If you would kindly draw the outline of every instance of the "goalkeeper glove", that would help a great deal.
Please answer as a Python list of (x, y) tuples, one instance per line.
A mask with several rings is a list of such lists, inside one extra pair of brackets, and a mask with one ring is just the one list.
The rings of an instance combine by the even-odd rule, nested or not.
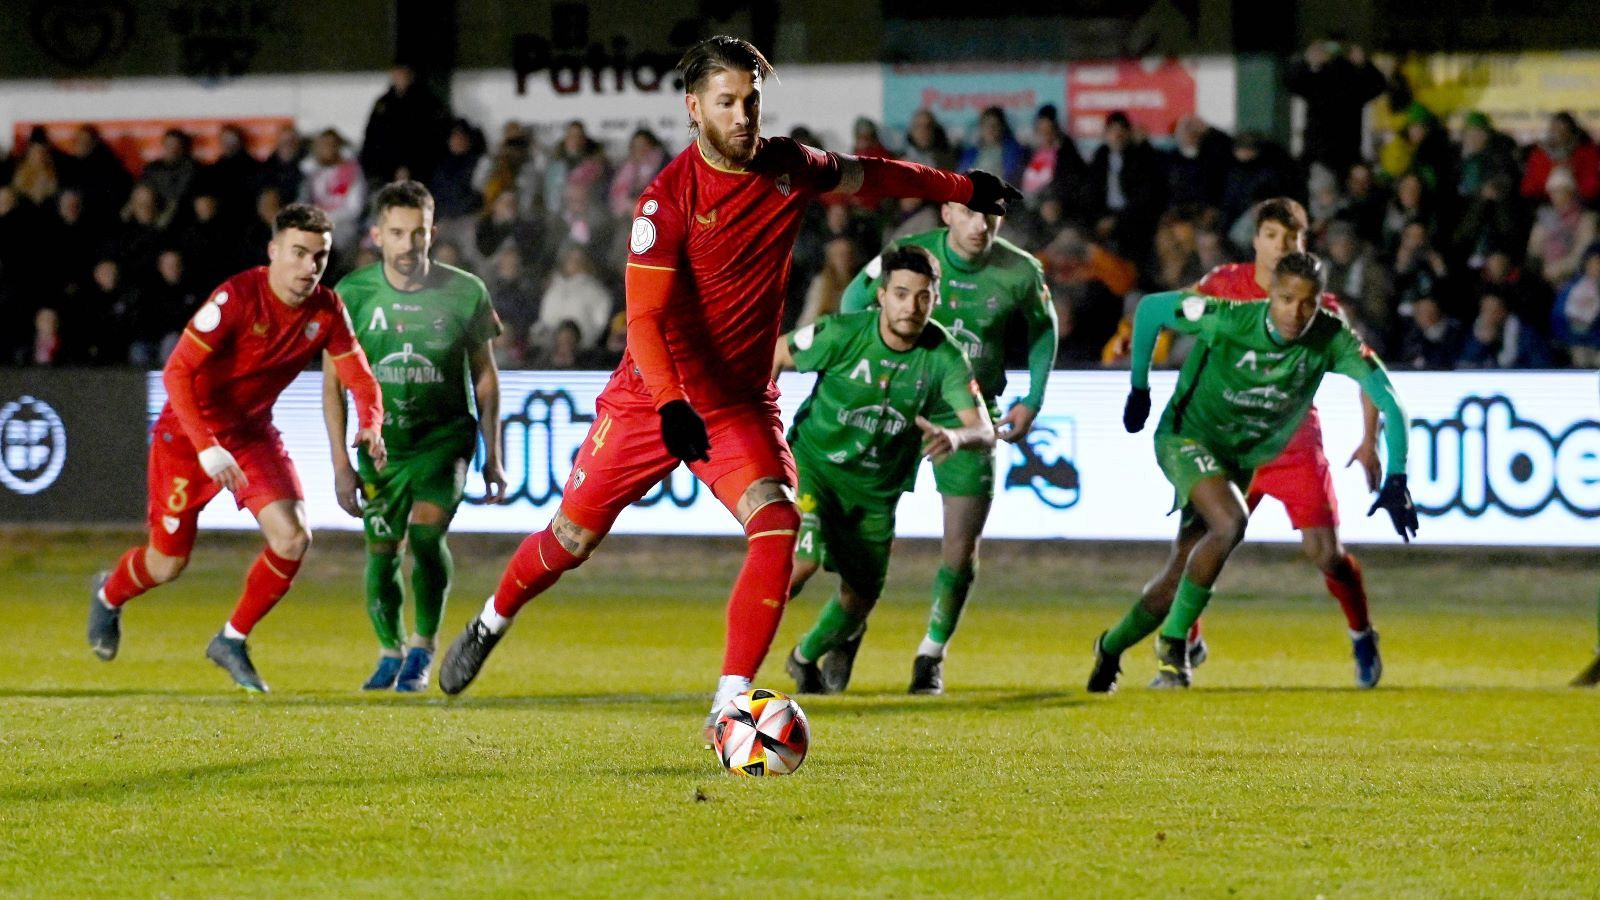
[(1369, 510), (1368, 516), (1373, 515), (1379, 508), (1383, 509), (1389, 514), (1396, 531), (1407, 544), (1418, 532), (1418, 517), (1407, 486), (1407, 477), (1403, 474), (1389, 474), (1386, 479), (1375, 501)]
[(1138, 433), (1143, 429), (1151, 408), (1150, 388), (1136, 388), (1131, 388), (1126, 400), (1123, 415), (1123, 422), (1125, 429), (1128, 433)]

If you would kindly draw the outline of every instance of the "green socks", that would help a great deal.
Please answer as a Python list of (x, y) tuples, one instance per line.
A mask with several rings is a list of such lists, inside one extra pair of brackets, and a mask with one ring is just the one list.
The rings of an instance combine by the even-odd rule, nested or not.
[(453, 559), (446, 543), (444, 530), (436, 525), (411, 524), (408, 529), (408, 542), (413, 560), (411, 576), (414, 604), (415, 631), (418, 636), (430, 639), (437, 634), (453, 573)]
[(403, 626), (401, 620), (401, 610), (403, 595), (400, 577), (400, 561), (397, 552), (375, 553), (369, 550), (365, 570), (367, 610), (379, 642), (384, 649), (399, 651), (404, 641)]
[(1186, 640), (1190, 629), (1199, 618), (1212, 597), (1213, 589), (1195, 584), (1185, 575), (1180, 580), (1173, 604), (1161, 628), (1161, 636), (1175, 640)]
[(1162, 623), (1159, 617), (1145, 609), (1142, 600), (1136, 602), (1120, 622), (1104, 635), (1101, 641), (1102, 650), (1109, 655), (1120, 655), (1153, 632)]
[(976, 567), (958, 571), (942, 565), (934, 578), (932, 608), (927, 633), (928, 641), (942, 645), (948, 643), (953, 635), (976, 575)]
[(828, 601), (812, 629), (802, 637), (796, 649), (804, 661), (813, 662), (828, 652), (851, 638), (863, 622), (865, 617), (856, 617), (845, 611), (836, 593)]

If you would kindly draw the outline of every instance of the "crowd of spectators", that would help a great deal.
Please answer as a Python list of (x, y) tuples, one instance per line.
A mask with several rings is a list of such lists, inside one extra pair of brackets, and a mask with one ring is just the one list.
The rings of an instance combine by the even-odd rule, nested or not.
[[(1131, 302), (1144, 292), (1189, 286), (1216, 264), (1248, 258), (1256, 203), (1273, 196), (1295, 196), (1310, 211), (1309, 245), (1328, 263), (1329, 285), (1357, 329), (1396, 369), (1527, 368), (1600, 365), (1600, 245), (1594, 206), (1600, 197), (1600, 148), (1569, 113), (1552, 116), (1544, 140), (1521, 148), (1482, 113), (1467, 112), (1453, 132), (1359, 50), (1317, 43), (1292, 63), (1286, 87), (1306, 101), (1301, 156), (1256, 133), (1227, 134), (1191, 114), (1158, 146), (1122, 113), (1107, 115), (1100, 141), (1082, 147), (1065, 133), (1052, 105), (1020, 124), (995, 107), (983, 112), (969, 142), (956, 142), (932, 111), (915, 113), (902, 139), (859, 119), (843, 151), (996, 172), (1023, 189), (1026, 203), (1005, 222), (1002, 234), (1042, 260), (1059, 310), (1061, 367), (1086, 367), (1120, 363)], [(374, 107), (359, 150), (334, 129), (308, 136), (287, 125), (264, 160), (251, 155), (239, 128), (224, 128), (215, 160), (197, 161), (190, 136), (175, 130), (163, 137), (160, 155), (132, 174), (89, 125), (59, 148), (38, 131), (0, 162), (0, 363), (159, 366), (199, 302), (229, 273), (263, 262), (272, 219), (283, 204), (301, 199), (327, 209), (336, 227), (329, 281), (376, 258), (365, 239), (367, 197), (383, 182), (408, 176), (427, 183), (437, 201), (435, 258), (482, 276), (506, 327), (496, 353), (506, 367), (608, 368), (626, 345), (620, 282), (633, 203), (670, 156), (658, 136), (642, 128), (613, 153), (574, 121), (545, 147), (522, 122), (505, 122), (491, 143), (401, 66)], [(912, 200), (870, 206), (826, 197), (809, 212), (796, 246), (785, 328), (834, 311), (849, 280), (888, 240), (940, 224), (938, 208)], [(1401, 116), (1394, 128), (1369, 127), (1371, 102), (1384, 94)], [(823, 142), (802, 126), (793, 135), (817, 146)]]

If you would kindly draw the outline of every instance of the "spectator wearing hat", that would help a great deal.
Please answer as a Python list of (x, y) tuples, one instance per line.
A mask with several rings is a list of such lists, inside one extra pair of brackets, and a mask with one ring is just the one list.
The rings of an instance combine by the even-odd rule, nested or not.
[[(1467, 113), (1463, 120), (1457, 151), (1458, 159), (1457, 195), (1462, 198), (1475, 198), (1492, 179), (1505, 178), (1514, 185), (1519, 176), (1516, 160), (1517, 147), (1510, 136), (1495, 130), (1489, 115), (1475, 110)], [(1503, 199), (1510, 200), (1510, 192), (1505, 192)]]
[(1579, 197), (1578, 184), (1569, 170), (1562, 166), (1551, 170), (1543, 188), (1548, 201), (1537, 210), (1527, 245), (1527, 266), (1551, 286), (1563, 284), (1576, 274), (1585, 249), (1596, 240), (1597, 220), (1594, 212), (1583, 207)]

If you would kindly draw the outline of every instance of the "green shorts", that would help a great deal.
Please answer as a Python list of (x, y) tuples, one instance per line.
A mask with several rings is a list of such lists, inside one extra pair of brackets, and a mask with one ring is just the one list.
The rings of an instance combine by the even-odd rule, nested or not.
[(945, 460), (932, 464), (938, 493), (944, 496), (959, 497), (983, 497), (992, 499), (994, 495), (994, 448), (971, 448), (953, 452)]
[(796, 546), (796, 557), (818, 564), (827, 571), (836, 572), (862, 599), (875, 600), (880, 596), (885, 582), (894, 533), (898, 495), (891, 498), (874, 497), (831, 482), (802, 465), (798, 470), (798, 502), (801, 512), (801, 523)]
[(451, 517), (462, 501), (467, 470), (474, 448), (453, 441), (399, 458), (391, 456), (381, 472), (377, 471), (364, 450), (358, 452), (358, 473), (362, 481), (364, 530), (368, 542), (398, 542), (404, 535), (411, 508), (417, 500), (440, 506)]
[(1199, 442), (1182, 436), (1158, 432), (1155, 438), (1155, 448), (1158, 461), (1166, 477), (1175, 489), (1174, 511), (1187, 508), (1193, 487), (1204, 479), (1220, 475), (1233, 483), (1243, 492), (1247, 490), (1253, 475), (1253, 469), (1242, 467), (1232, 460), (1215, 453)]

